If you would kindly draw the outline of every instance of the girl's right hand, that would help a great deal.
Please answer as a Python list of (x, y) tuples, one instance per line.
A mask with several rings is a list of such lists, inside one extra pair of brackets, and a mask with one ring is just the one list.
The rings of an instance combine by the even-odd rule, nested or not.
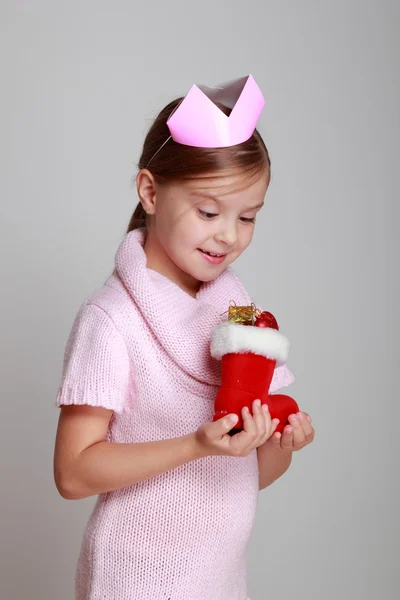
[(253, 403), (253, 415), (244, 407), (242, 410), (243, 426), (243, 430), (232, 436), (228, 435), (228, 431), (234, 428), (238, 419), (234, 423), (231, 419), (229, 414), (213, 422), (208, 422), (201, 425), (195, 433), (195, 438), (199, 449), (199, 453), (203, 456), (216, 455), (224, 455), (242, 457), (246, 457), (255, 449), (267, 441), (273, 435), (280, 419), (271, 419), (269, 411), (264, 409), (265, 405), (259, 406), (260, 401), (255, 400)]

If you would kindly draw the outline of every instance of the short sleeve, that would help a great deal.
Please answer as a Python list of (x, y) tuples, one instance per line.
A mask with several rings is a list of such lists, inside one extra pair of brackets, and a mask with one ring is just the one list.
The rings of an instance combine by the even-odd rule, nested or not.
[(84, 303), (81, 307), (74, 321), (65, 349), (61, 384), (58, 391), (56, 401), (57, 406), (74, 404), (81, 405), (100, 406), (121, 413), (129, 393), (130, 369), (130, 361), (124, 339), (106, 312), (97, 305)]
[(270, 386), (269, 393), (274, 393), (280, 389), (288, 386), (295, 381), (295, 377), (286, 364), (284, 364), (275, 368), (272, 380)]

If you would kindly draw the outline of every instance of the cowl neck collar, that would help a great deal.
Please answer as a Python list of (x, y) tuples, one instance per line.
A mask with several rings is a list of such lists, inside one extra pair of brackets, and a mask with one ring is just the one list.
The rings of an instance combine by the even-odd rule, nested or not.
[(233, 271), (229, 267), (215, 280), (203, 283), (195, 298), (166, 277), (147, 267), (147, 258), (144, 250), (145, 230), (141, 228), (132, 231), (127, 234), (118, 248), (115, 258), (116, 271), (148, 325), (161, 345), (170, 356), (185, 372), (199, 381), (213, 385), (220, 385), (220, 362), (210, 356), (210, 339), (212, 329), (226, 317), (221, 315), (226, 312), (231, 301), (241, 304), (251, 302), (244, 287)]

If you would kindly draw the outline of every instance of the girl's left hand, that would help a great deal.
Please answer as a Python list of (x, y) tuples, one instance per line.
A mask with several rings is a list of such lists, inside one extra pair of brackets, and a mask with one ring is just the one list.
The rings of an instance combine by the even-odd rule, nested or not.
[(276, 432), (267, 440), (266, 444), (270, 444), (284, 451), (299, 451), (314, 440), (315, 432), (311, 424), (311, 417), (306, 413), (301, 411), (297, 413), (289, 416), (289, 425), (286, 425), (283, 431), (283, 434)]

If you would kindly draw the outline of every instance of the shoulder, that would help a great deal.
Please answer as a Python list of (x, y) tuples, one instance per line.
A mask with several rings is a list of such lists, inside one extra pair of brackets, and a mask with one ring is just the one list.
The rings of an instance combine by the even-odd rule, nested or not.
[(89, 349), (90, 344), (96, 343), (105, 345), (111, 343), (123, 345), (127, 345), (127, 333), (133, 329), (138, 329), (140, 314), (132, 298), (118, 277), (112, 274), (101, 287), (90, 293), (80, 304), (75, 314), (68, 338), (67, 345), (67, 352), (73, 346), (87, 344)]
[(80, 308), (80, 312), (99, 314), (103, 313), (114, 325), (119, 330), (123, 330), (126, 325), (127, 317), (137, 313), (137, 308), (132, 298), (117, 275), (112, 274), (100, 288), (92, 292), (84, 301)]

